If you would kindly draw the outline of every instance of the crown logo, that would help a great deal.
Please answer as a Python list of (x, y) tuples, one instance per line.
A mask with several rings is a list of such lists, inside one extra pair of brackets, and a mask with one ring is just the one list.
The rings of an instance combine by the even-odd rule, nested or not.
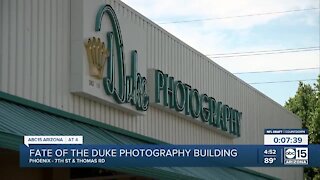
[(87, 56), (89, 64), (89, 74), (94, 77), (98, 79), (102, 79), (103, 77), (103, 73), (106, 60), (106, 59), (109, 55), (107, 48), (105, 46), (104, 42), (101, 42), (100, 38), (91, 37), (93, 38), (89, 38), (87, 42), (85, 42), (85, 46), (87, 54)]

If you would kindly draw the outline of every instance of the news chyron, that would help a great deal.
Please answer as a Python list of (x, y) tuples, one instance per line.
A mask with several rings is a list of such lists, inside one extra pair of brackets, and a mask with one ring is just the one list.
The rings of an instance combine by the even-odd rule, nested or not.
[[(276, 158), (276, 153), (281, 153), (280, 158), (281, 156), (281, 163), (286, 166), (306, 166), (309, 164), (308, 143), (308, 131), (305, 129), (266, 129), (264, 135), (264, 145), (271, 147), (264, 154), (264, 163), (269, 163), (272, 159)], [(276, 152), (271, 146), (281, 146), (283, 147), (280, 152)]]
[(81, 135), (57, 136), (52, 135), (42, 136), (24, 136), (24, 144), (20, 144), (20, 167), (35, 167), (39, 168), (50, 167), (102, 167), (106, 168), (127, 167), (211, 167), (309, 167), (320, 167), (320, 144), (308, 144), (308, 131), (305, 129), (265, 129), (264, 134), (264, 144), (231, 144), (219, 145), (215, 144), (187, 145), (161, 144), (89, 144), (93, 140)]

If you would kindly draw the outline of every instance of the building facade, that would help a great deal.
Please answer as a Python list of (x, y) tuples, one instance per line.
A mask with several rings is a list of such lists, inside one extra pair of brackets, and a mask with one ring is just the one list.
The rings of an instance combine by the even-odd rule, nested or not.
[[(38, 127), (36, 122), (30, 115), (29, 128), (27, 122), (20, 122), (16, 116), (20, 113), (22, 121), (26, 110), (38, 111), (28, 113), (40, 118), (37, 112), (68, 119), (68, 122), (79, 121), (105, 128), (112, 132), (129, 136), (147, 143), (194, 144), (263, 144), (264, 128), (301, 128), (301, 120), (272, 100), (185, 43), (172, 35), (136, 11), (120, 1), (88, 0), (0, 0), (0, 13), (0, 85), (2, 108), (2, 113), (10, 115), (10, 112), (19, 112), (10, 116), (0, 115), (0, 122), (6, 122), (0, 130), (2, 132), (1, 151), (16, 160), (12, 165), (1, 164), (1, 170), (8, 168), (7, 172), (16, 171), (17, 177), (33, 174), (40, 179), (46, 177), (57, 178), (69, 173), (65, 178), (72, 178), (72, 172), (77, 174), (76, 170), (47, 169), (21, 170), (18, 166), (17, 148), (15, 144), (11, 145), (7, 134), (19, 136), (41, 133), (37, 128), (45, 129), (55, 123), (55, 120), (47, 127)], [(221, 174), (225, 173), (225, 179), (236, 179), (239, 172), (261, 178), (303, 179), (303, 168), (251, 168), (227, 170), (223, 168)], [(122, 171), (131, 174), (136, 174), (142, 178), (169, 178), (171, 170), (161, 169), (169, 176), (158, 177), (151, 173), (145, 176), (138, 171)], [(20, 123), (24, 131), (16, 132), (15, 128), (9, 128), (9, 122), (18, 127)], [(47, 133), (68, 133), (68, 128), (64, 131), (47, 131)], [(211, 175), (199, 177), (194, 174), (189, 177), (209, 179)], [(207, 172), (220, 172), (219, 168), (213, 168)], [(87, 141), (84, 135), (84, 143), (93, 143), (99, 141)], [(14, 176), (3, 171), (4, 177)], [(2, 156), (3, 163), (9, 160)], [(109, 172), (122, 172), (117, 169)], [(228, 177), (227, 173), (236, 175)], [(190, 171), (197, 171), (197, 167)]]

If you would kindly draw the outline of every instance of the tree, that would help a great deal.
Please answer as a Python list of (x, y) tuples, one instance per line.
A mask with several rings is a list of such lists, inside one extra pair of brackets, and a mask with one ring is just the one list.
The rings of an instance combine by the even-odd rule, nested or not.
[[(302, 122), (302, 128), (308, 129), (309, 133), (309, 144), (320, 144), (320, 76), (319, 74), (317, 81), (313, 86), (299, 82), (299, 86), (297, 91), (294, 97), (290, 98), (285, 104), (285, 108), (286, 108), (301, 118)], [(304, 173), (305, 179), (320, 179), (320, 168), (305, 168)]]

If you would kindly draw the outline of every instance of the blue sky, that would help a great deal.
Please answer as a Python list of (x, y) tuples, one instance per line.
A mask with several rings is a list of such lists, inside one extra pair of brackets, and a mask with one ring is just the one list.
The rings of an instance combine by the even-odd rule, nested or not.
[[(253, 0), (200, 0), (196, 1), (188, 0), (122, 0), (127, 4), (165, 29), (202, 53), (206, 55), (211, 54), (254, 51), (297, 48), (310, 47), (320, 47), (319, 27), (320, 19), (319, 9), (304, 11), (299, 11), (288, 13), (276, 13), (265, 15), (236, 18), (219, 19), (186, 23), (161, 23), (168, 22), (186, 20), (226, 17), (244, 15), (307, 9), (320, 7), (320, 0), (263, 0), (259, 1)], [(243, 74), (235, 74), (240, 78), (249, 83), (256, 82), (280, 81), (306, 79), (316, 79), (320, 70), (320, 50), (310, 51), (265, 55), (227, 58), (213, 58), (214, 61), (231, 72), (272, 71), (288, 69), (319, 68), (308, 70), (265, 73)], [(298, 82), (288, 82), (286, 83), (258, 84), (252, 84), (252, 86), (282, 105), (291, 97), (295, 94), (298, 86)], [(313, 83), (316, 81), (306, 81), (306, 83)]]

